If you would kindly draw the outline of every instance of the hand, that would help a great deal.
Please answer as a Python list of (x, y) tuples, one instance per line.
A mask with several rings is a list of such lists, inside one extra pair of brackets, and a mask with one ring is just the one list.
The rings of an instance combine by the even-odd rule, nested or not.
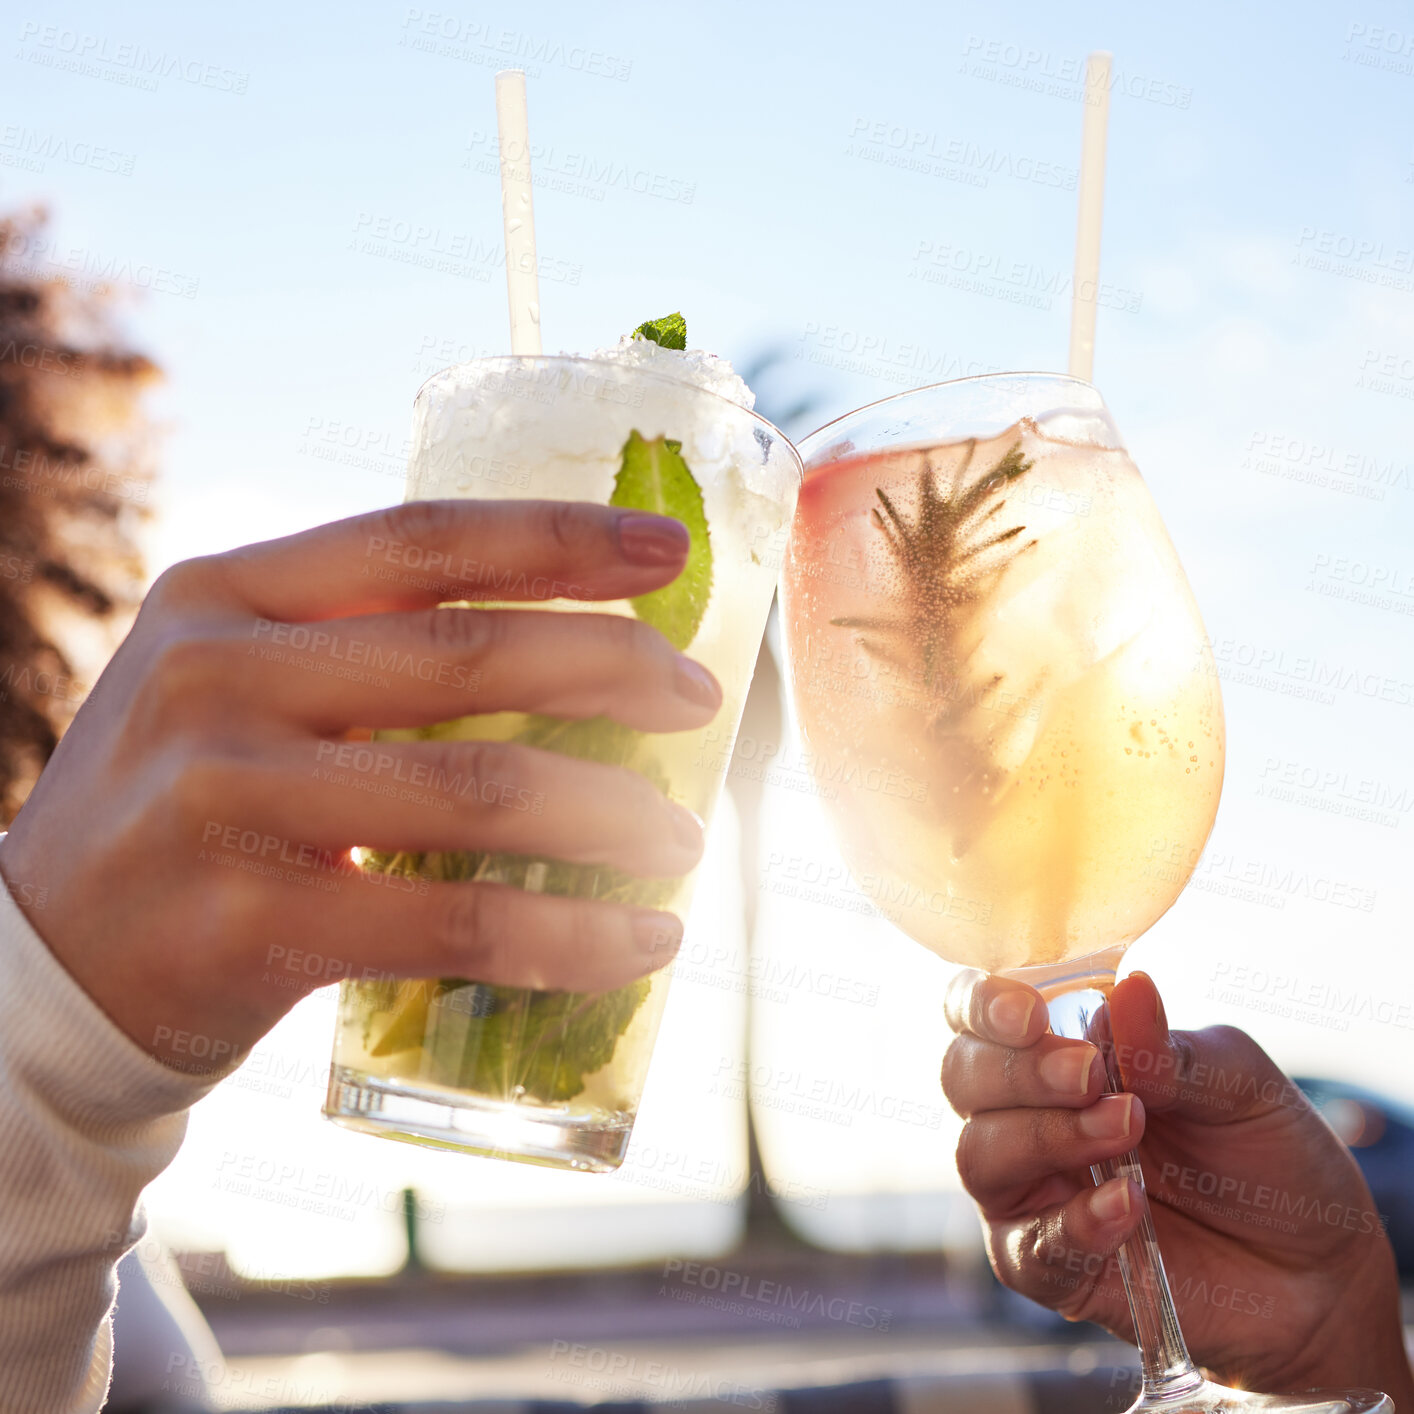
[(625, 599), (667, 584), (684, 566), (688, 532), (675, 520), (581, 503), (452, 501), (414, 503), (176, 566), (163, 575), (0, 846), (0, 870), (33, 925), (63, 965), (134, 1043), (176, 1065), (204, 1053), (218, 1070), (236, 1060), (305, 992), (345, 976), (464, 976), (499, 984), (580, 991), (615, 989), (669, 962), (681, 939), (681, 924), (671, 913), (525, 892), (508, 886), (360, 874), (347, 855), (353, 845), (383, 850), (498, 850), (610, 865), (640, 876), (679, 876), (702, 854), (701, 822), (635, 772), (508, 743), (431, 741), (348, 745), (353, 730), (424, 725), (464, 715), (518, 709), (577, 719), (602, 714), (635, 729), (663, 732), (703, 727), (722, 702), (716, 679), (643, 623), (618, 615), (436, 606), (455, 599)]
[(957, 1033), (943, 1064), (943, 1088), (966, 1121), (956, 1155), (962, 1182), (982, 1210), (992, 1266), (1003, 1283), (1073, 1320), (1089, 1320), (1132, 1342), (1133, 1325), (1113, 1254), (1140, 1221), (1143, 1192), (1124, 1177), (1094, 1189), (1087, 1166), (1138, 1147), (1156, 1231), (1192, 1358), (1224, 1381), (1276, 1394), (1318, 1386), (1373, 1386), (1390, 1394), (1401, 1408), (1414, 1408), (1414, 1389), (1403, 1347), (1394, 1259), (1365, 1181), (1350, 1154), (1302, 1095), (1248, 1035), (1229, 1026), (1171, 1033), (1153, 981), (1137, 972), (1115, 987), (1109, 1008), (1115, 1048), (1129, 1093), (1105, 1096), (1103, 1068), (1094, 1045), (1048, 1034), (1046, 1005), (1036, 991), (1016, 981), (966, 972), (955, 981), (946, 1005), (949, 1023)]

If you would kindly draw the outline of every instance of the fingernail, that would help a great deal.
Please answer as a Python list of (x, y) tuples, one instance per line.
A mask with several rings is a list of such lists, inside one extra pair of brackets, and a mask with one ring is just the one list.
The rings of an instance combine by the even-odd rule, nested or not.
[(1079, 1127), (1083, 1134), (1093, 1139), (1116, 1139), (1126, 1136), (1130, 1131), (1134, 1097), (1128, 1094), (1103, 1096), (1093, 1105), (1079, 1113)]
[(1085, 1094), (1089, 1087), (1090, 1074), (1098, 1052), (1093, 1046), (1085, 1045), (1053, 1051), (1039, 1062), (1038, 1073), (1047, 1087), (1058, 1094), (1072, 1096)]
[(1096, 1188), (1089, 1198), (1089, 1208), (1093, 1217), (1102, 1222), (1112, 1222), (1129, 1215), (1131, 1208), (1129, 1185), (1127, 1178), (1119, 1177)]
[(999, 1040), (1019, 1043), (1025, 1040), (1036, 1000), (1035, 996), (1022, 991), (1008, 990), (995, 997), (988, 1005), (986, 1013), (989, 1025)]
[(720, 689), (713, 675), (702, 665), (683, 655), (679, 655), (674, 668), (674, 687), (679, 696), (697, 706), (717, 708), (722, 700)]
[(650, 910), (642, 910), (637, 913), (633, 921), (633, 934), (635, 943), (641, 953), (657, 959), (660, 964), (665, 964), (676, 952), (682, 940), (682, 924), (672, 915)]
[(649, 514), (631, 513), (620, 517), (617, 523), (617, 533), (620, 552), (627, 561), (638, 566), (662, 566), (676, 563), (684, 559), (690, 548), (690, 535), (684, 523), (671, 518)]
[(669, 802), (673, 832), (678, 843), (685, 849), (696, 853), (701, 851), (702, 846), (704, 825), (700, 818), (686, 807), (674, 802)]

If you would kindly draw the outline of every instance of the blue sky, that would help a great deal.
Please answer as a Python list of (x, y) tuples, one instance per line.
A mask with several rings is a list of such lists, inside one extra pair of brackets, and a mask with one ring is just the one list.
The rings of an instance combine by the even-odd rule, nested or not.
[[(527, 67), (546, 349), (592, 349), (650, 316), (681, 307), (697, 342), (742, 362), (769, 345), (788, 353), (774, 395), (815, 392), (824, 418), (913, 384), (989, 368), (1058, 368), (1065, 360), (1083, 55), (1098, 46), (1115, 53), (1096, 378), (1163, 510), (1218, 648), (1230, 730), (1227, 788), (1212, 848), (1195, 886), (1132, 956), (1168, 989), (1176, 1021), (1230, 1020), (1254, 1030), (1283, 1060), (1413, 1093), (1414, 1023), (1358, 1019), (1369, 998), (1409, 995), (1414, 767), (1414, 6), (1369, 0), (1343, 7), (1124, 4), (579, 6), (543, 3), (182, 6), (138, 0), (122, 8), (33, 0), (3, 21), (0, 203), (51, 202), (54, 248), (39, 258), (92, 270), (118, 264), (155, 289), (128, 306), (133, 335), (168, 371), (161, 411), (169, 426), (153, 565), (399, 499), (409, 404), (420, 381), (443, 364), (505, 347), (492, 74), (512, 62)], [(1357, 996), (1355, 1014), (1327, 990), (1343, 980)], [(1320, 1000), (1280, 1016), (1298, 986)], [(1238, 963), (1264, 972), (1230, 987)]]

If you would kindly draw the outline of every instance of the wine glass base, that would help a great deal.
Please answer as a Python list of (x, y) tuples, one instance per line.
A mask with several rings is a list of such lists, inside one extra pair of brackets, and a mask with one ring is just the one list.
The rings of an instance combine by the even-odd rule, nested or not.
[(1395, 1414), (1395, 1406), (1386, 1395), (1370, 1390), (1318, 1390), (1302, 1394), (1272, 1395), (1234, 1390), (1205, 1381), (1188, 1393), (1164, 1395), (1144, 1395), (1125, 1414)]

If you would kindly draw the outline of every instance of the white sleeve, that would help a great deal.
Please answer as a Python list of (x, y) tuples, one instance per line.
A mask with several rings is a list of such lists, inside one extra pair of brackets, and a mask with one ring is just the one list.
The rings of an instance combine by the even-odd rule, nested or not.
[(144, 1234), (146, 1222), (137, 1205), (141, 1191), (173, 1159), (185, 1134), (187, 1108), (214, 1086), (215, 1078), (183, 1075), (144, 1052), (116, 1027), (53, 956), (0, 879), (0, 1409), (85, 1414), (102, 1409), (110, 1378), (116, 1261)]

